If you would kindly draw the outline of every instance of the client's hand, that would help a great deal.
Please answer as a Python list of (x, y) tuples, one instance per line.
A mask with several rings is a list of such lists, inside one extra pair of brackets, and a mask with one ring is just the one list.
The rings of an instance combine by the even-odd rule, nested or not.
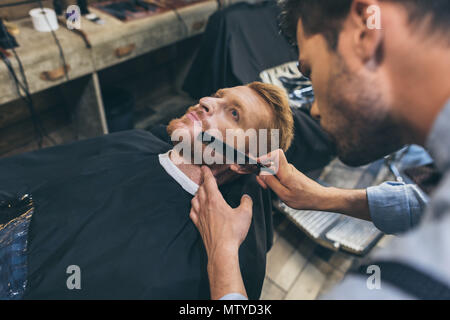
[(246, 237), (252, 220), (252, 199), (246, 195), (242, 197), (240, 206), (235, 209), (231, 208), (226, 202), (219, 191), (216, 181), (209, 168), (202, 166), (202, 172), (203, 180), (196, 195), (192, 201), (192, 207), (190, 213), (190, 217), (199, 231), (203, 240), (208, 256), (208, 272), (210, 284), (211, 299), (218, 299), (229, 293), (239, 293), (246, 296), (246, 292), (240, 271), (238, 250), (241, 244)]
[(190, 216), (192, 220), (198, 229), (202, 237), (209, 256), (212, 256), (218, 248), (237, 251), (247, 235), (251, 223), (252, 213), (252, 199), (248, 195), (244, 195), (241, 200), (241, 204), (238, 208), (234, 209), (227, 204), (219, 190), (215, 179), (208, 167), (202, 166), (202, 172), (203, 180), (196, 195), (192, 200), (192, 206)]
[(269, 174), (263, 170), (257, 178), (258, 183), (264, 188), (268, 187), (274, 191), (282, 201), (290, 207), (297, 209), (303, 209), (320, 210), (324, 203), (328, 189), (322, 186), (306, 176), (296, 169), (293, 165), (289, 164), (283, 151), (279, 149), (259, 158), (258, 161), (263, 164), (270, 166), (270, 168), (276, 175)]

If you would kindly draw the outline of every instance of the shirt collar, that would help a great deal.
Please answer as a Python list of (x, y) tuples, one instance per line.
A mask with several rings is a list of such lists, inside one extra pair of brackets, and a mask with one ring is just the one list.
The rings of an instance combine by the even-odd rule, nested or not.
[(183, 189), (189, 193), (194, 196), (199, 188), (198, 184), (194, 182), (186, 175), (174, 164), (170, 158), (170, 152), (173, 150), (169, 150), (166, 154), (159, 154), (159, 161), (161, 165), (165, 170)]
[(442, 172), (444, 172), (450, 169), (450, 131), (449, 127), (450, 119), (450, 99), (448, 101), (438, 116), (427, 139), (426, 146), (433, 158), (438, 169)]

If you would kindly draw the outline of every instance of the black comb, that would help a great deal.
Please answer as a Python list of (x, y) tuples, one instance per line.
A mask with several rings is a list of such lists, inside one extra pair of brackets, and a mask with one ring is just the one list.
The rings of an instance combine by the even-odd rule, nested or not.
[[(268, 167), (258, 162), (254, 159), (252, 159), (246, 154), (225, 143), (218, 138), (209, 134), (206, 132), (202, 132), (198, 135), (197, 139), (203, 143), (208, 142), (217, 142), (224, 146), (225, 150), (222, 147), (222, 153), (230, 162), (234, 162), (235, 159), (241, 158), (245, 158), (245, 164), (253, 165), (257, 166), (258, 170), (257, 175), (263, 169), (274, 175), (276, 175), (274, 171)], [(231, 154), (233, 158), (229, 158)]]

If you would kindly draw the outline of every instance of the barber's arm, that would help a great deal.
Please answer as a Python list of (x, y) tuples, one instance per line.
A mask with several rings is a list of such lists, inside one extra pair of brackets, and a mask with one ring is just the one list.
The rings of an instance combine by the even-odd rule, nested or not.
[(246, 291), (240, 271), (238, 251), (241, 244), (246, 237), (252, 220), (252, 199), (246, 195), (242, 197), (240, 206), (234, 210), (227, 204), (219, 190), (216, 181), (209, 168), (202, 166), (202, 172), (203, 180), (196, 195), (192, 201), (192, 208), (190, 213), (190, 217), (201, 234), (208, 256), (208, 265), (207, 267), (210, 285), (211, 299), (229, 298), (238, 299), (247, 297)]
[(386, 182), (380, 185), (367, 188), (367, 195), (371, 219), (377, 228), (387, 234), (396, 234), (408, 231), (418, 225), (425, 211), (425, 208), (429, 200), (428, 196), (420, 190), (418, 186), (414, 184), (407, 184), (400, 182)]
[(268, 187), (274, 191), (282, 201), (292, 208), (299, 209), (337, 212), (365, 220), (371, 220), (367, 198), (366, 190), (349, 190), (330, 187), (324, 187), (306, 176), (299, 171), (292, 165), (288, 163), (283, 150), (278, 150), (258, 159), (263, 163), (271, 163), (276, 175), (265, 174), (263, 173), (257, 177), (258, 183), (264, 188)]
[(393, 182), (387, 182), (380, 185), (360, 190), (353, 190), (325, 187), (308, 178), (300, 172), (292, 165), (288, 163), (282, 150), (278, 150), (260, 158), (261, 162), (275, 163), (274, 171), (278, 173), (274, 176), (270, 175), (260, 175), (257, 179), (262, 187), (270, 187), (279, 197), (283, 201), (292, 208), (299, 209), (337, 212), (361, 219), (372, 221), (382, 231), (389, 234), (405, 232), (417, 225), (422, 215), (428, 198), (416, 185)]

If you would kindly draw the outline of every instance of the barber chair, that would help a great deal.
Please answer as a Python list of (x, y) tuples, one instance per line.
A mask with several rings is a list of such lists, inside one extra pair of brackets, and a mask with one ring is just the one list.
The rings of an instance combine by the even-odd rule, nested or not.
[(297, 67), (297, 62), (289, 62), (276, 67), (265, 70), (259, 74), (262, 82), (276, 85), (285, 89), (288, 95), (291, 107), (296, 108), (300, 108), (308, 110), (310, 109), (314, 100), (314, 94), (311, 81), (300, 73)]

